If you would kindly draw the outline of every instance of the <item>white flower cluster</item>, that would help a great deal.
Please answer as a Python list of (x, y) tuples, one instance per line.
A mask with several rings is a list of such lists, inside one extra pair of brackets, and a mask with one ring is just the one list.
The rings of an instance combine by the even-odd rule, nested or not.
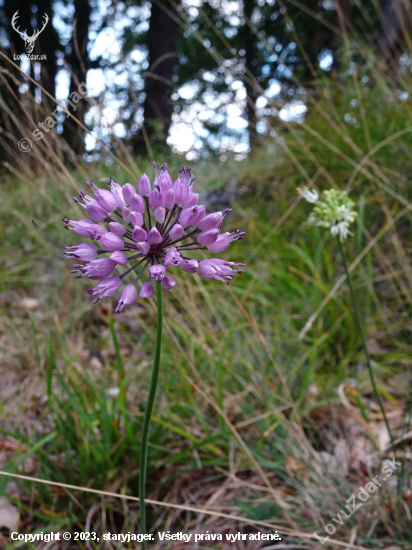
[(321, 199), (319, 193), (315, 190), (310, 190), (306, 188), (297, 188), (301, 197), (310, 203), (315, 204), (314, 208), (307, 221), (307, 225), (313, 225), (330, 229), (332, 236), (339, 236), (342, 243), (350, 233), (349, 229), (349, 225), (354, 222), (358, 213), (354, 210), (355, 202), (350, 199), (347, 192), (333, 189), (327, 190), (322, 193)]

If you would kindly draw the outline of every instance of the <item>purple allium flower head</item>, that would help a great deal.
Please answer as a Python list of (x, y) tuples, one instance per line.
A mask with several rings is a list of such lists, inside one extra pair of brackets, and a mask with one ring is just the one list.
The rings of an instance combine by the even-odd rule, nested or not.
[(135, 302), (137, 298), (137, 291), (135, 285), (131, 284), (128, 284), (123, 290), (120, 296), (119, 303), (118, 301), (118, 306), (116, 307), (115, 312), (120, 312), (124, 309), (124, 305), (129, 305)]
[(151, 298), (154, 294), (154, 290), (150, 282), (144, 282), (139, 293), (139, 297), (142, 298)]
[[(65, 228), (84, 238), (93, 240), (97, 244), (85, 243), (65, 248), (63, 257), (78, 260), (72, 271), (77, 276), (99, 281), (95, 289), (89, 289), (88, 293), (95, 297), (94, 303), (103, 298), (114, 296), (120, 288), (125, 277), (140, 268), (132, 284), (126, 284), (115, 311), (121, 312), (125, 305), (133, 303), (137, 298), (136, 285), (148, 268), (149, 280), (143, 283), (139, 294), (140, 298), (150, 298), (154, 295), (153, 283), (162, 284), (163, 290), (170, 290), (177, 284), (175, 279), (165, 273), (168, 267), (192, 274), (198, 272), (201, 277), (227, 283), (237, 274), (243, 273), (243, 265), (215, 258), (201, 261), (191, 257), (192, 251), (207, 250), (216, 253), (226, 250), (232, 242), (243, 238), (244, 232), (238, 230), (220, 234), (220, 227), (224, 218), (231, 212), (230, 208), (207, 215), (205, 206), (198, 204), (199, 196), (193, 190), (195, 180), (189, 168), (182, 168), (173, 184), (166, 164), (159, 167), (155, 164), (155, 178), (152, 186), (147, 175), (143, 174), (138, 183), (139, 195), (132, 184), (127, 183), (122, 187), (113, 179), (109, 180), (110, 191), (98, 187), (91, 181), (85, 183), (94, 192), (94, 199), (81, 189), (78, 199), (73, 199), (86, 210), (91, 219), (72, 220), (64, 219)], [(131, 267), (127, 269), (123, 268), (128, 262)]]

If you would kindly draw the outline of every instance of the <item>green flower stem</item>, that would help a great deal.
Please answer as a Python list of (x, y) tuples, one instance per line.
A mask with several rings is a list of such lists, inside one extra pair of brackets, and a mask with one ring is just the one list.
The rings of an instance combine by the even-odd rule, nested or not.
[[(140, 456), (139, 489), (141, 534), (147, 534), (146, 522), (145, 495), (147, 464), (148, 436), (149, 428), (157, 386), (159, 372), (162, 338), (163, 316), (163, 291), (161, 283), (155, 283), (157, 294), (157, 322), (156, 339), (153, 363), (152, 375), (150, 384), (149, 393), (144, 416), (142, 432)], [(147, 550), (147, 541), (142, 541), (142, 550)]]
[(350, 290), (353, 306), (362, 341), (369, 373), (374, 393), (382, 413), (385, 424), (389, 434), (392, 445), (394, 445), (394, 440), (391, 432), (386, 414), (377, 388), (374, 376), (369, 353), (361, 319), (357, 302), (352, 283), (343, 246), (339, 238), (338, 239), (338, 243), (342, 258), (349, 288)]

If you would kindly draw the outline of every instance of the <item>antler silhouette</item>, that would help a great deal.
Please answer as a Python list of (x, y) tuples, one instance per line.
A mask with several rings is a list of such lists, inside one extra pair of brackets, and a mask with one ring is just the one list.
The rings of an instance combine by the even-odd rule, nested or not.
[(43, 25), (41, 29), (40, 30), (36, 30), (31, 37), (28, 38), (29, 41), (35, 41), (41, 32), (43, 31), (47, 24), (49, 20), (49, 18), (47, 14), (45, 12), (43, 16), (44, 20)]
[(19, 16), (18, 13), (18, 11), (17, 10), (13, 16), (11, 23), (12, 27), (16, 32), (20, 34), (23, 39), (23, 40), (27, 40), (27, 30), (26, 30), (23, 32), (20, 31), (20, 28), (15, 26), (16, 24), (16, 22)]

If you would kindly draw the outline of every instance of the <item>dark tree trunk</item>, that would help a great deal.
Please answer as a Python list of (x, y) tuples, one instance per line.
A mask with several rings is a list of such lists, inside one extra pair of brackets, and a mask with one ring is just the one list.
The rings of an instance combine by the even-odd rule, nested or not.
[[(178, 22), (172, 17), (177, 15), (175, 5), (167, 0), (160, 0), (160, 2), (152, 2), (148, 36), (148, 60), (149, 66), (146, 74), (144, 110), (144, 124), (148, 137), (152, 144), (165, 145), (172, 119), (173, 107), (171, 96), (174, 89), (173, 78), (177, 60), (177, 42)], [(178, 4), (180, 0), (175, 2)]]
[[(52, 23), (53, 13), (52, 0), (37, 0), (36, 3), (38, 10), (36, 15), (38, 28), (41, 28), (43, 17), (45, 13), (49, 16), (49, 21), (43, 31), (39, 36), (38, 42), (39, 52), (47, 55), (47, 60), (41, 61), (41, 82), (44, 88), (55, 98), (56, 92), (56, 84), (57, 66), (56, 53), (60, 48), (59, 36)], [(46, 101), (49, 105), (53, 103), (47, 97)]]
[(245, 17), (245, 21), (240, 31), (240, 38), (242, 46), (245, 51), (245, 64), (247, 70), (244, 83), (246, 89), (247, 99), (246, 111), (248, 126), (249, 145), (251, 150), (256, 146), (258, 137), (256, 129), (257, 120), (255, 103), (257, 94), (253, 81), (253, 77), (255, 77), (255, 68), (257, 64), (257, 38), (253, 30), (250, 25), (250, 21), (255, 7), (255, 0), (244, 0), (244, 4), (243, 9)]
[[(0, 145), (0, 160), (13, 160), (13, 154), (9, 157), (10, 149), (12, 152), (17, 145), (11, 141), (9, 136), (14, 134), (17, 141), (21, 138), (26, 136), (21, 135), (21, 129), (15, 126), (13, 120), (9, 116), (8, 111), (10, 111), (19, 119), (24, 123), (27, 123), (26, 115), (22, 110), (20, 102), (19, 82), (23, 81), (23, 76), (7, 62), (1, 59), (0, 67), (6, 69), (3, 77), (6, 82), (0, 81), (0, 95), (2, 100), (7, 106), (0, 110), (0, 128), (1, 140), (3, 140), (8, 144), (6, 146)], [(3, 12), (5, 16), (5, 21), (2, 25), (8, 37), (10, 45), (6, 55), (19, 66), (19, 61), (14, 59), (14, 55), (21, 55), (26, 53), (25, 47), (25, 43), (20, 34), (26, 31), (30, 37), (34, 32), (31, 24), (32, 8), (33, 2), (30, 0), (17, 0), (13, 2), (6, 0), (3, 4)], [(18, 10), (18, 16), (14, 26), (19, 29), (18, 33), (12, 26), (12, 20), (14, 15)], [(29, 80), (28, 84), (30, 92), (34, 93), (34, 86)], [(28, 74), (32, 77), (32, 65), (30, 64)], [(9, 77), (10, 72), (13, 76)]]
[[(68, 61), (70, 65), (71, 73), (69, 92), (69, 97), (73, 92), (77, 92), (79, 84), (86, 83), (87, 70), (90, 66), (88, 51), (88, 34), (89, 30), (91, 9), (89, 0), (74, 0), (74, 24), (71, 42), (71, 52), (68, 57)], [(76, 122), (67, 117), (65, 125), (65, 138), (68, 143), (76, 154), (82, 154), (84, 151), (84, 132)], [(76, 105), (76, 111), (69, 107), (68, 108), (79, 121), (84, 124), (84, 122), (87, 106), (87, 100), (81, 99)]]

